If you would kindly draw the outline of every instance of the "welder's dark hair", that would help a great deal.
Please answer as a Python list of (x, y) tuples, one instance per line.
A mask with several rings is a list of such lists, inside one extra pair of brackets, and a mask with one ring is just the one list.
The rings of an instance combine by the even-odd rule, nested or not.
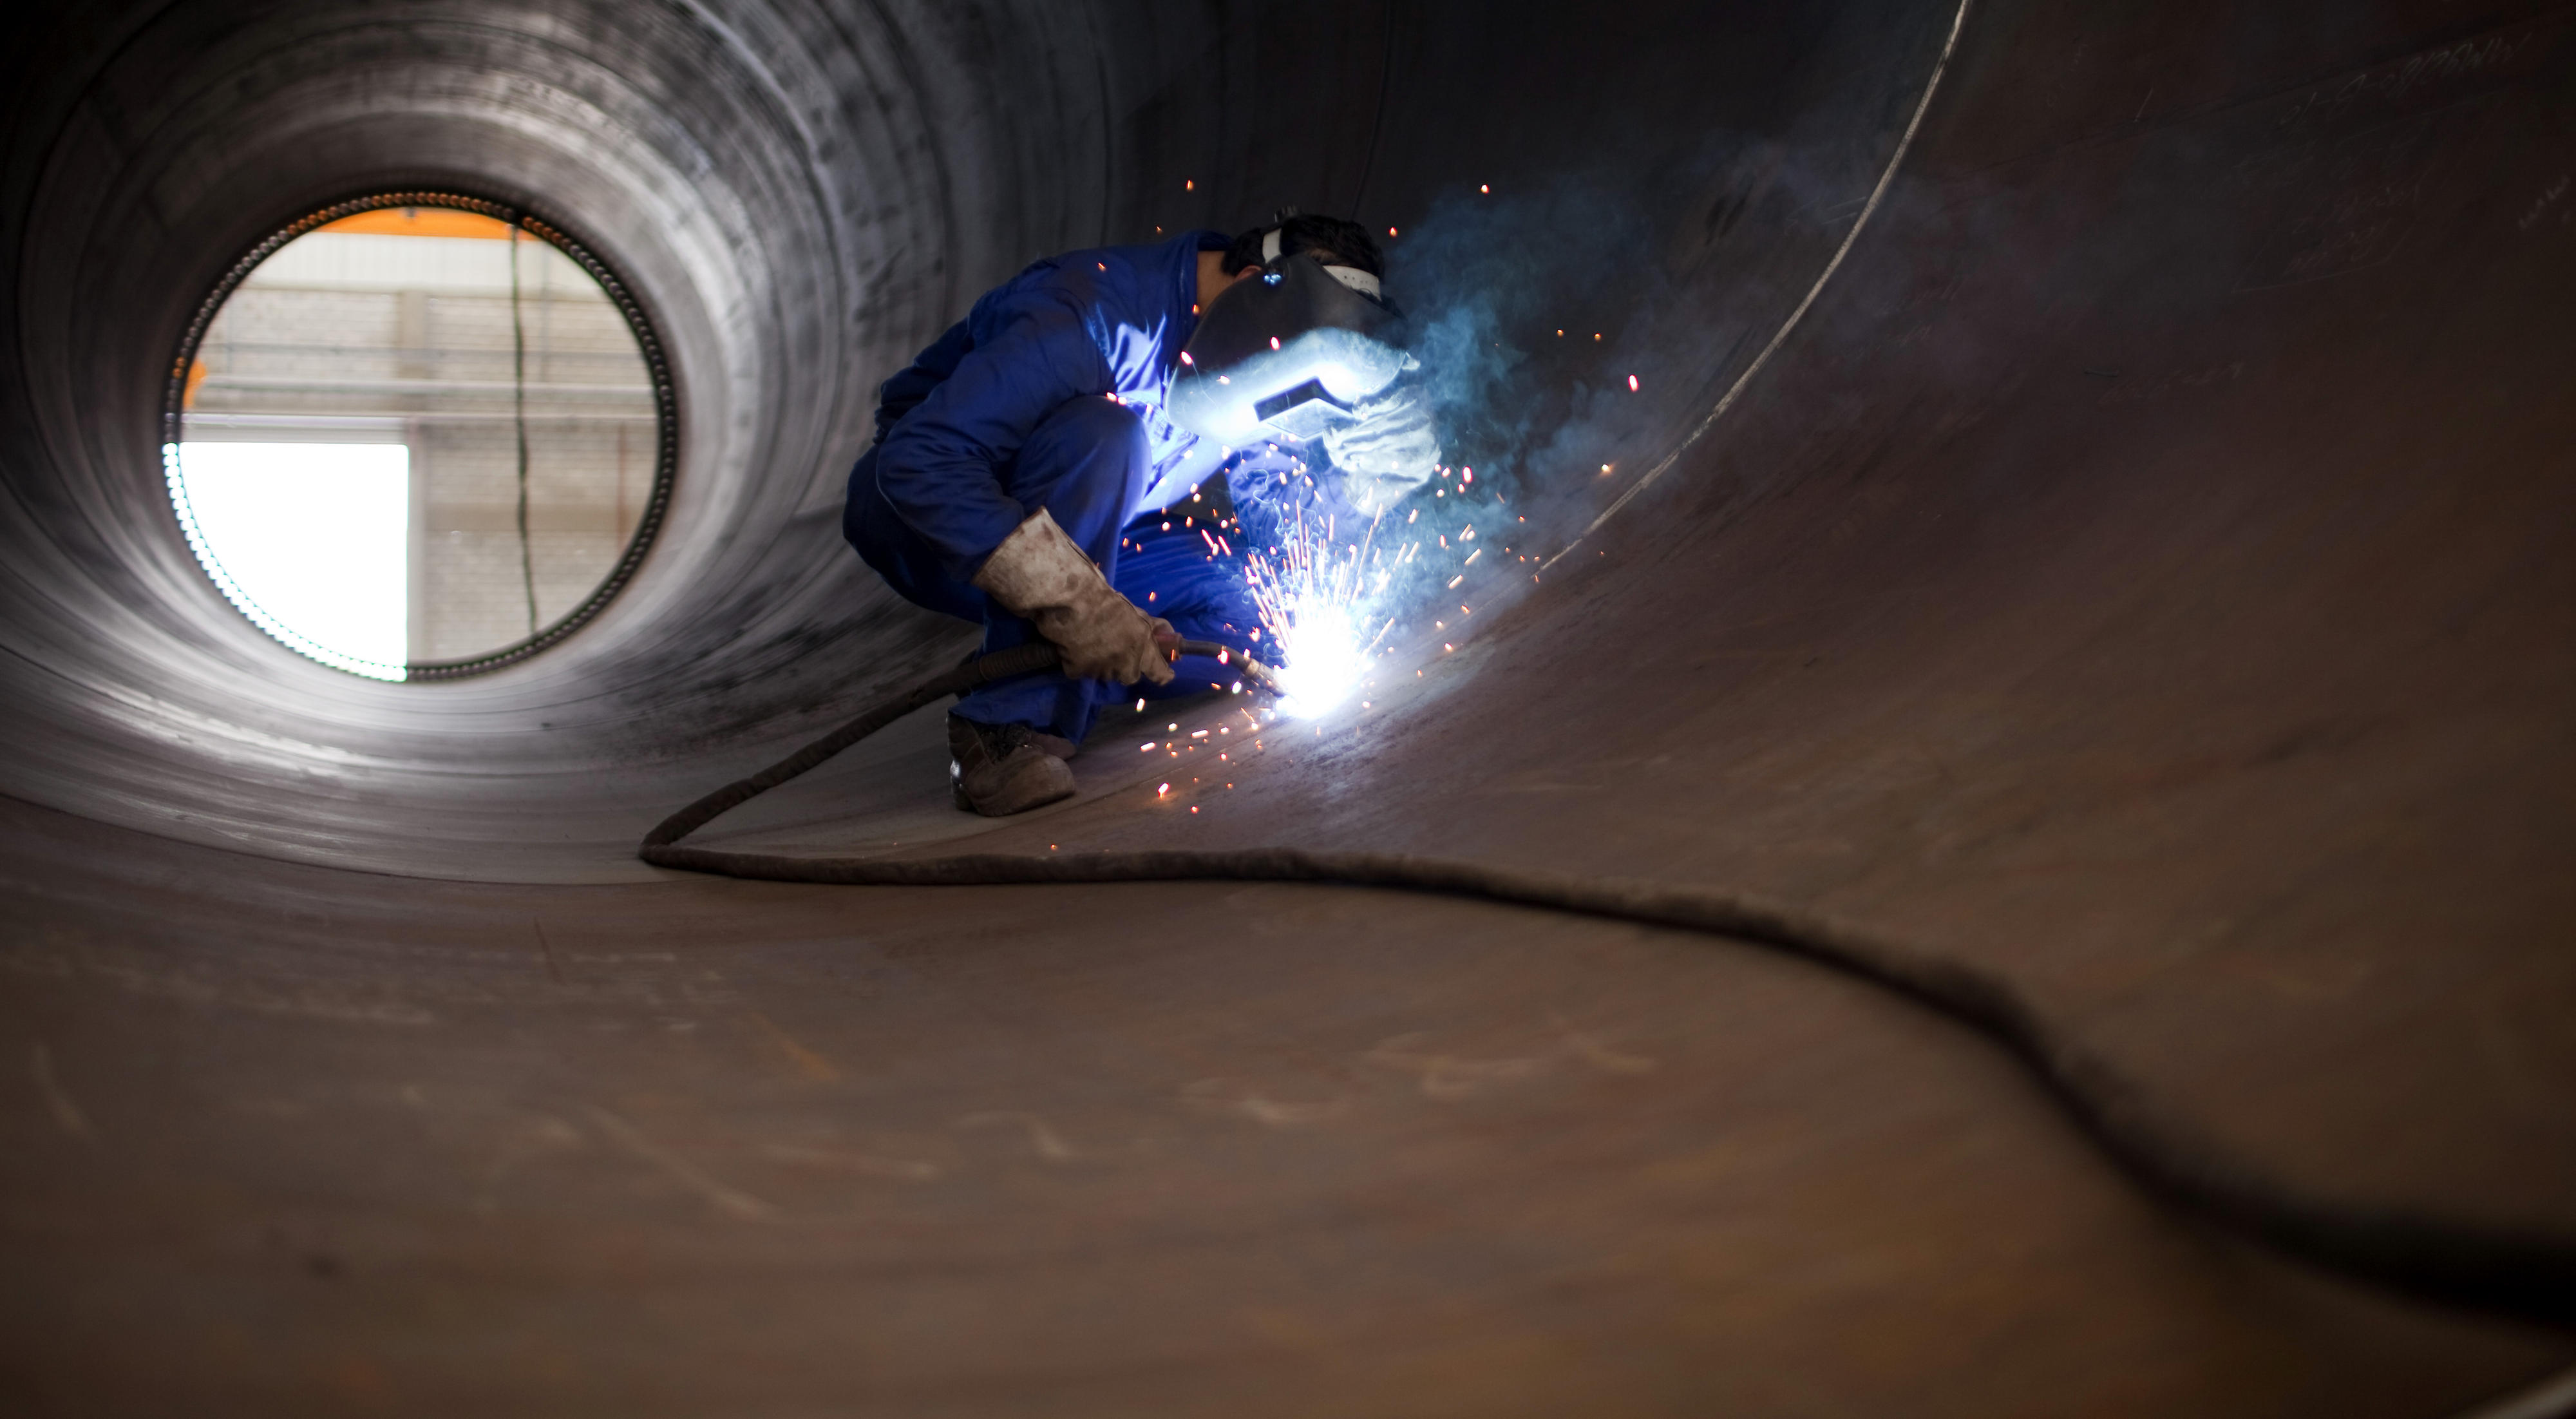
[(1274, 227), (1281, 233), (1281, 255), (1309, 254), (1324, 264), (1346, 265), (1383, 278), (1384, 272), (1380, 248), (1367, 230), (1355, 222), (1339, 218), (1290, 213), (1279, 222), (1238, 234), (1226, 251), (1220, 268), (1230, 276), (1249, 266), (1261, 265), (1265, 237)]

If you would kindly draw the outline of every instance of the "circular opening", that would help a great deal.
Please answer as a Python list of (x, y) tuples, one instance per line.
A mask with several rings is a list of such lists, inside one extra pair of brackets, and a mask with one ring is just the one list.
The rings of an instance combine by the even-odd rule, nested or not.
[(387, 681), (452, 678), (507, 666), (558, 642), (596, 614), (633, 574), (667, 508), (677, 440), (675, 404), (660, 344), (624, 283), (560, 229), (506, 205), (452, 194), (401, 192), (341, 202), (282, 228), (237, 262), (202, 304), (171, 370), (163, 448), (172, 508), (201, 565), (228, 600), (271, 636), (308, 658)]

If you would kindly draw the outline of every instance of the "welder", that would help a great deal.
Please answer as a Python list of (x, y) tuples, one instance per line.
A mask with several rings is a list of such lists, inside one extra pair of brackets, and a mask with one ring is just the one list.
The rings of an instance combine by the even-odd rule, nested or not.
[(1259, 623), (1239, 558), (1292, 522), (1364, 517), (1432, 477), (1441, 456), (1416, 364), (1402, 352), (1401, 313), (1384, 297), (1382, 253), (1364, 229), (1344, 219), (1291, 214), (1239, 236), (1196, 230), (1157, 244), (1088, 249), (1037, 262), (975, 302), (972, 311), (881, 387), (874, 442), (851, 470), (843, 531), (860, 556), (907, 600), (984, 626), (986, 653), (1042, 638), (1059, 648), (1062, 672), (990, 684), (963, 697), (948, 718), (952, 789), (958, 807), (998, 817), (1059, 800), (1076, 791), (1070, 760), (1105, 702), (1227, 689), (1236, 677), (1212, 658), (1172, 656), (1182, 637), (1250, 651)]

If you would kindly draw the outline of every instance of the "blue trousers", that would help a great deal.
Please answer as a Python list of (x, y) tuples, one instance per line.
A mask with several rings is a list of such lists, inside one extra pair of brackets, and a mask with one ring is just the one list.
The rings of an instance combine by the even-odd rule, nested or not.
[[(1150, 471), (1142, 429), (1133, 413), (1103, 397), (1070, 400), (1037, 426), (1001, 477), (1004, 488), (1031, 515), (1043, 507), (1074, 542), (1104, 570), (1114, 588), (1191, 639), (1213, 641), (1249, 652), (1258, 619), (1239, 556), (1223, 554), (1181, 517), (1165, 521), (1152, 509), (1130, 522), (1129, 510), (1147, 487)], [(988, 654), (1039, 638), (1033, 624), (991, 603), (981, 590), (953, 575), (929, 543), (901, 521), (876, 484), (876, 448), (869, 449), (852, 469), (844, 520), (844, 535), (865, 562), (897, 592), (919, 606), (983, 625)], [(954, 712), (985, 724), (1021, 724), (1081, 742), (1103, 704), (1127, 698), (1163, 699), (1230, 687), (1240, 675), (1209, 657), (1185, 656), (1174, 664), (1174, 681), (1164, 686), (1122, 686), (1049, 674), (988, 685), (964, 697)]]

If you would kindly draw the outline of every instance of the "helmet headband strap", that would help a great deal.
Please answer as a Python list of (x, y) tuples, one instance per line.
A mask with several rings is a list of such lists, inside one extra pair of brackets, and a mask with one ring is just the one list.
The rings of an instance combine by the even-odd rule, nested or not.
[[(1345, 287), (1373, 300), (1382, 300), (1382, 286), (1378, 277), (1358, 268), (1318, 261), (1324, 271)], [(1274, 227), (1264, 234), (1261, 251), (1263, 266), (1273, 268), (1282, 257), (1282, 228)]]

